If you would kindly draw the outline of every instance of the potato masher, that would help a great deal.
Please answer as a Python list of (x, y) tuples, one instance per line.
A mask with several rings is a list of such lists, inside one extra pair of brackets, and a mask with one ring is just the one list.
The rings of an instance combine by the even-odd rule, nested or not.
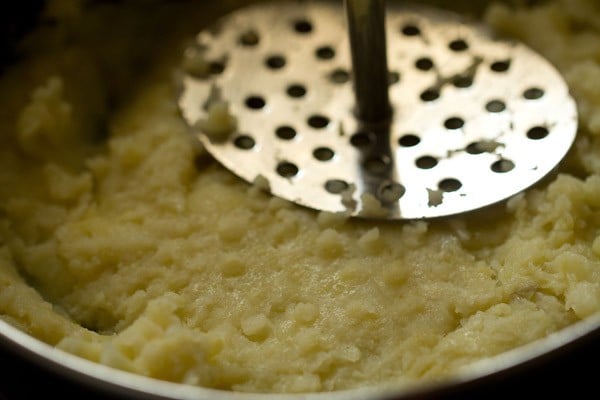
[(445, 10), (397, 2), (387, 4), (382, 0), (294, 1), (261, 2), (232, 12), (198, 34), (193, 44), (186, 50), (179, 106), (183, 116), (205, 148), (228, 169), (247, 181), (258, 183), (275, 195), (307, 207), (359, 217), (383, 219), (416, 219), (440, 217), (462, 213), (495, 204), (525, 190), (552, 172), (570, 149), (577, 133), (577, 109), (568, 87), (557, 70), (541, 56), (520, 42), (496, 38), (487, 28)]

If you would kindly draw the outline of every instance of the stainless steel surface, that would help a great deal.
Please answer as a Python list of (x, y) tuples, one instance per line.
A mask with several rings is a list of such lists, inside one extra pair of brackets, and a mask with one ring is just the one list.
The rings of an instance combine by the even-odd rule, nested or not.
[(385, 0), (344, 0), (346, 12), (348, 32), (351, 49), (352, 67), (356, 104), (356, 115), (360, 121), (376, 123), (388, 120), (391, 116), (392, 111), (389, 100), (388, 89), (389, 78), (387, 64), (387, 42), (385, 26), (386, 4)]
[[(503, 374), (515, 368), (517, 374), (525, 372), (532, 367), (527, 363), (548, 361), (554, 357), (559, 357), (555, 352), (567, 352), (575, 348), (581, 342), (586, 343), (598, 338), (600, 333), (600, 313), (567, 327), (546, 337), (515, 349), (475, 363), (460, 371), (447, 380), (436, 383), (417, 384), (400, 388), (391, 386), (366, 387), (350, 390), (318, 393), (288, 394), (277, 393), (267, 394), (224, 391), (158, 380), (115, 369), (80, 358), (52, 347), (26, 334), (6, 322), (0, 320), (0, 345), (9, 346), (13, 350), (40, 366), (91, 388), (95, 388), (113, 399), (200, 400), (206, 399), (245, 400), (274, 399), (281, 400), (329, 400), (438, 399), (466, 398), (461, 395), (461, 388), (468, 394), (468, 385), (482, 385), (484, 390), (475, 393), (488, 397), (491, 393), (490, 388), (496, 392), (501, 391), (488, 384), (502, 382)], [(536, 392), (543, 393), (546, 388), (536, 388)], [(570, 394), (576, 392), (576, 387)]]
[(223, 165), (251, 183), (259, 176), (265, 177), (273, 194), (311, 208), (370, 218), (413, 219), (445, 216), (481, 208), (508, 198), (531, 186), (553, 170), (570, 148), (577, 132), (577, 109), (566, 84), (551, 64), (523, 44), (495, 40), (481, 27), (466, 24), (453, 14), (424, 8), (389, 7), (387, 17), (388, 57), (391, 74), (400, 79), (389, 86), (394, 115), (388, 126), (366, 126), (357, 121), (353, 112), (355, 101), (350, 78), (351, 56), (342, 4), (319, 2), (283, 2), (253, 6), (234, 12), (198, 35), (194, 50), (216, 67), (206, 76), (185, 75), (179, 104), (184, 117), (192, 126), (207, 116), (206, 104), (217, 95), (228, 102), (239, 128), (226, 140), (213, 140), (202, 131), (196, 132), (200, 141)]

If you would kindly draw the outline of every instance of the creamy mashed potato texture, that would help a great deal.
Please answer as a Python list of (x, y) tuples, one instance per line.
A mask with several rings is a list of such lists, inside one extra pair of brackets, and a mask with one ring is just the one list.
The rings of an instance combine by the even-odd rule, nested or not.
[(371, 222), (308, 210), (269, 195), (255, 185), (246, 184), (215, 162), (194, 140), (178, 112), (176, 98), (182, 51), (196, 32), (243, 1), (149, 2), (48, 1), (39, 26), (19, 44), (20, 61), (1, 72), (0, 83), (0, 314), (2, 319), (51, 345), (95, 362), (158, 379), (229, 390), (259, 392), (307, 392), (340, 390), (372, 385), (406, 385), (443, 379), (471, 363), (537, 340), (600, 311), (600, 3), (590, 0), (565, 0), (512, 4), (489, 4), (482, 16), (498, 33), (522, 40), (554, 62), (569, 83), (580, 110), (578, 140), (556, 176), (499, 206), (464, 216), (433, 221)]

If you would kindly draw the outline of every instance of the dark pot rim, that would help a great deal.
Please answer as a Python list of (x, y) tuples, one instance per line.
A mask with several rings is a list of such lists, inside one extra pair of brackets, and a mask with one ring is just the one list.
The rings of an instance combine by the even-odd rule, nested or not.
[(0, 320), (0, 345), (35, 365), (90, 389), (95, 389), (111, 395), (137, 399), (162, 400), (198, 400), (211, 399), (234, 400), (316, 400), (329, 399), (333, 400), (384, 399), (406, 400), (432, 398), (439, 399), (479, 387), (490, 387), (512, 375), (519, 374), (553, 360), (558, 360), (578, 348), (583, 350), (591, 343), (597, 343), (600, 338), (600, 312), (596, 314), (538, 340), (490, 358), (483, 359), (468, 366), (447, 380), (433, 383), (421, 383), (405, 387), (371, 387), (333, 392), (298, 394), (283, 394), (245, 393), (225, 391), (163, 381), (119, 370), (84, 359), (53, 347), (27, 334), (4, 321)]

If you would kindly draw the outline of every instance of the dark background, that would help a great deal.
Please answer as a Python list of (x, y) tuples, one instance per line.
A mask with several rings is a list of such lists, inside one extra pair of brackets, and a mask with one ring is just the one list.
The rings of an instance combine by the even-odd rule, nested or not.
[[(576, 343), (531, 363), (473, 383), (460, 385), (452, 389), (446, 389), (425, 395), (411, 398), (413, 400), (503, 399), (503, 400), (528, 398), (535, 399), (555, 399), (559, 398), (570, 399), (600, 399), (600, 329)], [(84, 386), (74, 380), (65, 378), (63, 374), (46, 370), (16, 354), (5, 346), (0, 346), (0, 363), (2, 371), (0, 379), (0, 400), (9, 400), (46, 398), (59, 399), (83, 399), (88, 400), (111, 399), (125, 400), (133, 397), (117, 396), (94, 387)]]
[[(506, 399), (530, 397), (537, 399), (547, 397), (553, 399), (558, 398), (573, 399), (600, 398), (600, 330), (597, 331), (575, 344), (529, 364), (520, 366), (492, 377), (468, 384), (418, 397), (424, 399)], [(105, 399), (127, 399), (123, 396), (117, 397), (96, 387), (85, 386), (71, 379), (67, 379), (58, 371), (51, 371), (15, 353), (3, 343), (0, 348), (0, 400), (32, 399), (43, 398), (63, 399), (80, 398), (88, 400)], [(43, 4), (43, 0), (26, 0), (18, 2), (8, 2), (0, 13), (0, 75), (3, 68), (19, 57), (18, 53), (14, 46), (21, 36), (37, 23), (37, 16)]]

